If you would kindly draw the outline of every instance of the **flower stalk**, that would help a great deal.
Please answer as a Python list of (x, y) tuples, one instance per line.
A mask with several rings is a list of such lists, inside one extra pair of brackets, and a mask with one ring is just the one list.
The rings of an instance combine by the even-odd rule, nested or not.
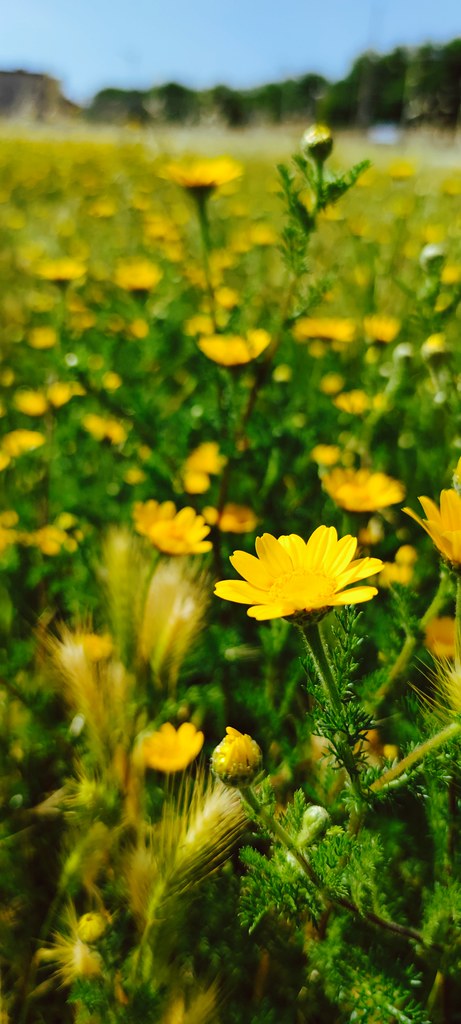
[[(338, 715), (339, 722), (342, 715), (342, 703), (327, 651), (326, 643), (321, 631), (321, 627), (319, 623), (314, 623), (309, 626), (304, 625), (298, 626), (302, 635), (307, 650), (313, 662), (319, 681), (323, 688), (332, 710)], [(338, 745), (337, 749), (350, 780), (351, 786), (356, 796), (360, 800), (362, 796), (359, 775), (353, 753), (346, 736), (338, 736)]]
[(370, 790), (376, 793), (388, 789), (399, 779), (404, 782), (403, 776), (412, 768), (424, 759), (424, 757), (441, 747), (461, 733), (461, 722), (456, 721), (451, 723), (432, 737), (417, 746), (405, 757), (399, 762), (387, 771), (371, 785)]

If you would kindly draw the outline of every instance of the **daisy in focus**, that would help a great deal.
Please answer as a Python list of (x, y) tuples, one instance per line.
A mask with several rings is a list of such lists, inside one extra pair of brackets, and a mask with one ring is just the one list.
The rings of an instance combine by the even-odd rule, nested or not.
[(383, 563), (380, 559), (368, 557), (354, 560), (358, 540), (348, 534), (339, 540), (335, 527), (318, 526), (307, 542), (295, 534), (277, 538), (267, 533), (256, 539), (256, 557), (242, 551), (236, 551), (229, 561), (244, 579), (221, 581), (216, 584), (215, 594), (223, 599), (250, 605), (247, 615), (260, 621), (314, 613), (312, 617), (318, 620), (319, 613), (326, 614), (329, 608), (368, 601), (377, 594), (376, 588), (369, 586), (346, 588), (381, 571)]

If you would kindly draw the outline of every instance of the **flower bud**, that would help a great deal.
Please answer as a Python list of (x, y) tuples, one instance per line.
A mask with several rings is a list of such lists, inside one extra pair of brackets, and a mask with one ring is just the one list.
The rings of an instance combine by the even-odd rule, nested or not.
[(301, 828), (298, 839), (298, 844), (300, 848), (310, 845), (326, 831), (330, 821), (330, 817), (327, 811), (323, 806), (315, 805), (311, 805), (304, 813)]
[(440, 268), (440, 270), (445, 258), (445, 247), (441, 244), (432, 243), (425, 245), (420, 254), (419, 263), (423, 270), (432, 273)]
[(83, 915), (78, 919), (77, 926), (77, 932), (78, 938), (84, 942), (89, 944), (97, 942), (103, 935), (107, 928), (107, 919), (100, 913), (94, 912), (90, 912)]
[(421, 354), (425, 360), (433, 359), (442, 356), (446, 355), (447, 351), (446, 341), (444, 333), (441, 332), (430, 335), (425, 341), (421, 347)]
[(262, 752), (255, 740), (247, 734), (243, 734), (231, 727), (226, 727), (227, 735), (214, 750), (211, 759), (211, 769), (226, 785), (240, 787), (250, 785), (260, 771), (262, 763)]
[(322, 124), (313, 124), (303, 134), (301, 141), (301, 150), (304, 156), (308, 156), (316, 162), (320, 164), (324, 163), (331, 153), (333, 145), (333, 141), (332, 136), (328, 127)]

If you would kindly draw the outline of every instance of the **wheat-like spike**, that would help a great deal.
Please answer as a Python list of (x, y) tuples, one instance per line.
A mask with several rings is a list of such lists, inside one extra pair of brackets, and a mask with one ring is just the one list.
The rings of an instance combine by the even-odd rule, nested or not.
[(178, 557), (160, 562), (153, 574), (147, 592), (139, 635), (138, 646), (140, 657), (150, 663), (155, 682), (171, 692), (175, 686), (182, 662), (204, 623), (206, 611), (210, 600), (211, 588), (209, 581), (203, 573), (198, 573), (190, 559)]

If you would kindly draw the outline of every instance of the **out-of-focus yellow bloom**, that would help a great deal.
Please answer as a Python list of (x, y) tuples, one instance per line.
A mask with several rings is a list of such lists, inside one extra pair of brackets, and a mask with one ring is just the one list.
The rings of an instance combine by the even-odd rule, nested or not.
[(355, 389), (349, 392), (343, 392), (337, 395), (333, 400), (334, 405), (339, 409), (352, 415), (356, 415), (361, 416), (364, 412), (370, 408), (370, 400), (363, 390)]
[(212, 526), (216, 525), (221, 532), (241, 533), (252, 532), (256, 527), (259, 521), (252, 509), (248, 507), (233, 503), (226, 503), (220, 514), (215, 507), (208, 506), (203, 510), (203, 514), (206, 521)]
[(343, 377), (339, 373), (331, 372), (326, 374), (321, 378), (319, 386), (322, 393), (329, 395), (334, 395), (341, 391), (345, 382)]
[(11, 509), (7, 509), (0, 513), (0, 526), (10, 528), (18, 524), (18, 515), (16, 511)]
[(11, 458), (5, 451), (0, 451), (0, 471), (3, 471), (10, 464)]
[(36, 268), (36, 272), (38, 276), (46, 280), (59, 284), (65, 284), (83, 278), (86, 273), (86, 265), (78, 259), (66, 258), (60, 258), (41, 261)]
[(139, 467), (130, 467), (125, 471), (123, 479), (128, 484), (133, 486), (143, 482), (147, 479), (146, 472)]
[(208, 474), (219, 474), (227, 461), (226, 457), (220, 454), (217, 442), (212, 441), (210, 442), (204, 442), (197, 447), (188, 457), (186, 461), (186, 467), (190, 470), (202, 471)]
[(0, 373), (0, 383), (5, 387), (10, 387), (14, 383), (15, 379), (15, 375), (13, 370), (9, 366)]
[(391, 163), (388, 168), (388, 174), (392, 179), (404, 181), (414, 176), (416, 172), (415, 165), (409, 161), (404, 159), (398, 159)]
[(162, 176), (170, 180), (184, 188), (193, 192), (209, 192), (240, 177), (243, 172), (242, 166), (233, 159), (226, 157), (216, 158), (191, 158), (169, 164), (163, 169)]
[(315, 340), (309, 343), (308, 348), (309, 353), (313, 358), (318, 359), (322, 358), (327, 354), (328, 348), (325, 342), (320, 340)]
[(339, 507), (355, 512), (370, 511), (378, 511), (401, 501), (405, 494), (405, 489), (403, 484), (381, 472), (372, 472), (367, 469), (355, 470), (351, 468), (343, 469), (338, 467), (332, 470), (330, 474), (323, 477), (322, 483), (325, 489)]
[(105, 418), (96, 414), (89, 413), (82, 418), (82, 426), (97, 440), (101, 441), (105, 439), (109, 440), (112, 444), (117, 445), (121, 444), (126, 440), (127, 434), (125, 427), (115, 419)]
[(423, 520), (408, 507), (402, 510), (412, 517), (426, 531), (444, 559), (448, 561), (458, 572), (461, 567), (461, 496), (455, 489), (447, 489), (441, 491), (440, 500), (440, 510), (432, 499), (422, 496), (418, 499), (427, 518)]
[(443, 242), (446, 236), (446, 229), (444, 225), (440, 224), (428, 224), (423, 226), (421, 236), (423, 243), (431, 245), (432, 244), (438, 244)]
[(109, 391), (113, 391), (118, 389), (122, 385), (123, 381), (119, 374), (112, 371), (108, 371), (103, 375), (102, 380), (102, 384), (105, 389)]
[(98, 635), (94, 633), (76, 633), (74, 636), (75, 643), (82, 645), (84, 652), (89, 661), (96, 662), (109, 658), (113, 651), (113, 641), (109, 634)]
[(272, 379), (277, 383), (288, 383), (292, 378), (293, 373), (292, 369), (289, 365), (284, 363), (279, 363), (274, 369), (272, 375)]
[(11, 457), (15, 458), (26, 452), (32, 451), (46, 443), (44, 435), (37, 431), (23, 430), (16, 430), (6, 434), (2, 441), (2, 447)]
[(50, 556), (54, 556), (59, 554), (63, 548), (68, 551), (75, 551), (77, 547), (77, 543), (73, 537), (69, 537), (68, 534), (57, 526), (52, 524), (47, 524), (39, 529), (28, 534), (21, 535), (21, 542), (29, 546), (37, 547), (44, 554)]
[(44, 394), (38, 391), (28, 390), (24, 389), (15, 393), (14, 400), (14, 404), (19, 411), (29, 416), (41, 416), (48, 410), (48, 403)]
[(321, 466), (325, 466), (327, 467), (336, 465), (340, 460), (341, 454), (341, 450), (337, 445), (317, 444), (311, 451), (310, 455), (311, 459)]
[(85, 389), (77, 382), (62, 382), (56, 381), (49, 385), (47, 389), (47, 397), (49, 401), (54, 407), (58, 408), (66, 404), (72, 397), (85, 395)]
[(171, 723), (167, 722), (162, 725), (159, 730), (152, 733), (144, 738), (142, 745), (143, 758), (146, 766), (166, 773), (172, 773), (185, 770), (201, 751), (204, 741), (204, 734), (200, 731), (190, 722), (183, 722), (177, 730)]
[(213, 330), (213, 323), (210, 314), (200, 313), (187, 320), (184, 325), (184, 333), (189, 336), (196, 336), (202, 334), (207, 335), (211, 335)]
[(226, 729), (226, 736), (214, 750), (211, 759), (211, 767), (213, 772), (227, 785), (242, 787), (251, 783), (260, 771), (262, 763), (262, 753), (260, 747), (250, 735), (241, 733), (229, 725)]
[(440, 278), (441, 284), (448, 286), (452, 286), (461, 283), (461, 266), (458, 264), (447, 264), (442, 267)]
[(441, 617), (432, 619), (426, 626), (424, 643), (426, 648), (434, 655), (439, 658), (454, 658), (456, 650), (456, 622), (455, 618), (448, 616)]
[(216, 289), (215, 294), (215, 302), (225, 310), (231, 310), (240, 304), (240, 298), (238, 293), (235, 290), (225, 286), (223, 286)]
[(293, 335), (298, 342), (301, 342), (312, 339), (321, 339), (329, 341), (337, 341), (343, 343), (349, 343), (354, 340), (356, 333), (356, 326), (353, 320), (346, 318), (318, 317), (303, 317), (298, 320), (293, 329)]
[(397, 318), (390, 316), (376, 315), (364, 317), (364, 325), (365, 333), (371, 341), (388, 344), (395, 340), (401, 328), (401, 322)]
[(129, 324), (129, 331), (131, 336), (138, 340), (141, 340), (147, 337), (149, 332), (149, 326), (147, 322), (141, 318), (137, 318)]
[(249, 232), (249, 238), (251, 245), (264, 247), (274, 245), (278, 243), (278, 238), (277, 234), (271, 226), (263, 223), (250, 225)]
[(444, 180), (442, 183), (441, 188), (442, 193), (448, 196), (456, 196), (461, 195), (461, 178), (453, 176)]
[(417, 553), (413, 547), (409, 545), (402, 545), (396, 553), (394, 562), (385, 562), (378, 579), (379, 585), (386, 587), (391, 586), (396, 583), (402, 585), (407, 585), (412, 581), (414, 570), (414, 565), (417, 559)]
[(93, 217), (100, 219), (112, 218), (117, 211), (116, 203), (111, 199), (107, 197), (100, 197), (91, 204), (88, 208), (88, 214)]
[(363, 527), (359, 530), (358, 539), (359, 544), (364, 547), (369, 547), (381, 542), (384, 536), (383, 524), (381, 518), (377, 516), (372, 516), (365, 527)]
[(130, 259), (119, 263), (115, 272), (115, 283), (122, 289), (126, 291), (137, 292), (147, 292), (153, 289), (159, 282), (163, 276), (160, 268), (155, 264), (145, 259)]
[(49, 349), (55, 346), (58, 340), (56, 330), (50, 326), (38, 326), (30, 330), (27, 340), (30, 347), (39, 350), (44, 350)]
[(447, 350), (446, 337), (442, 331), (429, 336), (424, 342), (421, 347), (421, 354), (425, 359), (429, 359), (434, 356), (446, 354)]
[(211, 542), (203, 539), (209, 534), (210, 529), (202, 515), (197, 515), (192, 507), (183, 508), (178, 512), (174, 503), (170, 501), (159, 503), (153, 499), (144, 503), (138, 502), (134, 505), (133, 515), (136, 531), (145, 536), (162, 552), (171, 555), (180, 555), (205, 553), (211, 549)]
[(219, 474), (227, 461), (226, 457), (219, 454), (219, 445), (215, 442), (204, 442), (191, 453), (186, 460), (183, 471), (183, 482), (185, 493), (196, 494), (204, 493), (211, 485), (210, 475)]
[(261, 620), (305, 614), (317, 619), (332, 607), (369, 601), (377, 592), (376, 588), (368, 586), (345, 588), (380, 571), (382, 564), (380, 559), (368, 558), (354, 560), (357, 544), (356, 538), (348, 535), (339, 540), (334, 527), (319, 526), (307, 541), (296, 535), (282, 536), (277, 539), (268, 533), (256, 539), (257, 558), (245, 552), (236, 551), (230, 559), (232, 565), (243, 577), (243, 581), (221, 581), (216, 584), (215, 594), (223, 599), (250, 605), (247, 614), (251, 617)]
[(201, 351), (210, 359), (220, 365), (229, 367), (243, 365), (258, 357), (271, 344), (271, 336), (263, 329), (254, 329), (247, 332), (246, 336), (232, 335), (215, 335), (200, 338), (197, 344)]

